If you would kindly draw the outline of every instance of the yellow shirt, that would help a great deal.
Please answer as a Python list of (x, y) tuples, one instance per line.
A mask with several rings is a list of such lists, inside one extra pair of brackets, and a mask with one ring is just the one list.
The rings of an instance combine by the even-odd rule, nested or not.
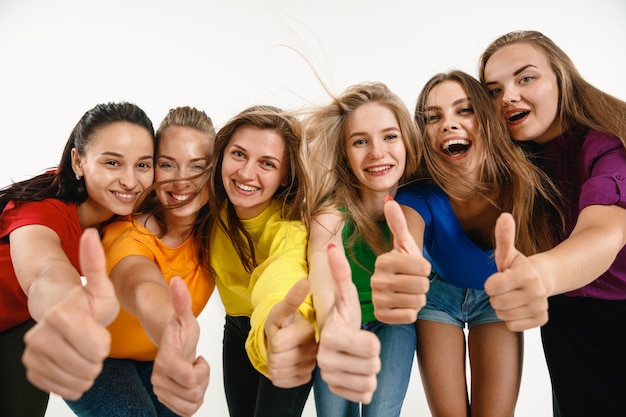
[[(250, 273), (245, 270), (229, 237), (217, 226), (211, 236), (210, 257), (211, 264), (216, 274), (215, 281), (227, 314), (231, 316), (247, 316), (251, 318), (251, 329), (246, 342), (246, 349), (252, 364), (259, 372), (268, 375), (264, 327), (266, 319), (272, 307), (283, 299), (291, 287), (302, 278), (308, 278), (308, 267), (306, 255), (308, 235), (307, 229), (302, 222), (281, 220), (278, 203), (274, 203), (258, 216), (241, 222), (252, 238), (258, 266)], [(299, 308), (300, 313), (315, 327), (315, 316), (310, 295)], [(226, 219), (226, 209), (222, 208), (221, 217)]]
[[(126, 220), (112, 223), (106, 226), (102, 240), (107, 259), (107, 269), (108, 273), (122, 259), (131, 255), (138, 255), (146, 257), (155, 263), (159, 268), (167, 283), (173, 276), (180, 276), (186, 284), (192, 298), (192, 310), (196, 318), (205, 306), (214, 289), (215, 284), (207, 269), (198, 266), (198, 251), (195, 242), (191, 237), (177, 248), (171, 248), (162, 243), (159, 239), (148, 230), (136, 223)], [(111, 351), (109, 356), (115, 358), (127, 358), (143, 361), (154, 360), (158, 349), (152, 342), (144, 331), (138, 318), (121, 308), (118, 317), (107, 327), (112, 337)]]

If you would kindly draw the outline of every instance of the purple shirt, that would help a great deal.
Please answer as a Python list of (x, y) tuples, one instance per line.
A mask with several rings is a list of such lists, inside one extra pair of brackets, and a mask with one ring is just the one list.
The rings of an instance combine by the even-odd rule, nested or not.
[[(585, 131), (573, 130), (543, 145), (543, 163), (545, 171), (553, 180), (561, 192), (565, 216), (565, 233), (557, 238), (557, 244), (571, 234), (580, 211), (591, 205), (616, 205), (626, 208), (626, 152), (620, 140), (613, 136), (593, 130)], [(626, 246), (618, 254), (615, 260), (608, 270), (592, 282), (578, 289), (565, 294), (571, 296), (579, 296), (611, 300), (626, 300)]]

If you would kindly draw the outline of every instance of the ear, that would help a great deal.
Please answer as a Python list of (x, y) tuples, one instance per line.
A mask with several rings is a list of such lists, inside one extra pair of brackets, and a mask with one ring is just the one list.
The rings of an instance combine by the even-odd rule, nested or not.
[(81, 162), (82, 162), (81, 157), (78, 153), (76, 149), (77, 148), (72, 148), (71, 153), (72, 168), (75, 174), (81, 177), (84, 176), (84, 175)]
[(289, 174), (287, 174), (280, 183), (281, 186), (286, 187), (288, 184), (289, 186)]

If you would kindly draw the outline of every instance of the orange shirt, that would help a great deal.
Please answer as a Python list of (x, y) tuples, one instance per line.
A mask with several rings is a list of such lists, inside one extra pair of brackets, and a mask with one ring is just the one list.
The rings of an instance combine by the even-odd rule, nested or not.
[[(207, 269), (198, 265), (198, 252), (194, 239), (189, 237), (180, 247), (172, 248), (165, 245), (152, 233), (137, 223), (126, 220), (112, 223), (106, 226), (102, 240), (107, 259), (107, 268), (108, 272), (122, 259), (131, 255), (140, 255), (152, 260), (159, 268), (167, 283), (173, 276), (180, 276), (186, 284), (192, 298), (192, 310), (195, 316), (198, 316), (208, 301), (215, 287), (214, 281)], [(143, 361), (154, 360), (158, 349), (147, 336), (138, 318), (121, 308), (118, 316), (108, 327), (112, 337), (111, 351), (109, 356), (115, 358), (126, 358)]]

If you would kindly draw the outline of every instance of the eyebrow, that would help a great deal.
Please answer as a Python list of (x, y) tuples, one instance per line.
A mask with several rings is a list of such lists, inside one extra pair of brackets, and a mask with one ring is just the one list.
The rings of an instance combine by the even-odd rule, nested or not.
[[(533, 67), (531, 68), (536, 68), (538, 67), (532, 64), (528, 64), (524, 66), (513, 72), (513, 75), (516, 76), (528, 68)], [(486, 82), (485, 85), (490, 85), (495, 84), (498, 82), (496, 81), (492, 81), (490, 82)]]
[[(281, 161), (278, 157), (271, 155), (262, 155), (261, 158), (267, 159), (271, 159), (277, 161), (275, 162), (281, 163)], [(243, 151), (247, 151), (245, 148), (237, 144), (232, 144), (231, 147), (234, 147), (239, 149)]]
[[(452, 103), (452, 106), (455, 106), (462, 103), (467, 102), (471, 102), (470, 98), (468, 97), (463, 97), (456, 100)], [(425, 108), (424, 111), (428, 111), (439, 110), (441, 109), (441, 106), (429, 106)]]
[[(100, 155), (106, 156), (110, 156), (119, 158), (123, 158), (126, 157), (122, 154), (117, 152), (111, 151), (104, 151), (106, 152), (102, 152)], [(139, 160), (152, 159), (153, 159), (153, 155), (145, 155), (141, 157), (140, 156)]]
[[(394, 126), (390, 126), (381, 130), (381, 132), (400, 131), (399, 127)], [(368, 134), (365, 132), (358, 131), (351, 133), (348, 138), (349, 139), (355, 136), (365, 136)]]

